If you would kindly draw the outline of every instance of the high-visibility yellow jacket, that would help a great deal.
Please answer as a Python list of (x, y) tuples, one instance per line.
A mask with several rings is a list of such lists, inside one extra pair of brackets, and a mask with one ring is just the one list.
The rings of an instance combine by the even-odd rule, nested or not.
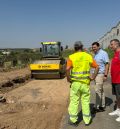
[(71, 78), (72, 81), (78, 81), (88, 84), (90, 83), (90, 78), (89, 80), (90, 72), (90, 68), (93, 61), (93, 59), (91, 55), (85, 52), (77, 52), (69, 56), (69, 58), (72, 62)]

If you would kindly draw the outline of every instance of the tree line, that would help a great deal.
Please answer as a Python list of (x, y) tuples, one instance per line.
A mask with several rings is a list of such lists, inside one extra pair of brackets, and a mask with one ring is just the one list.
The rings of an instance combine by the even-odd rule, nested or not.
[[(10, 51), (10, 54), (3, 54), (0, 50), (0, 67), (3, 68), (20, 68), (28, 66), (28, 65), (36, 60), (40, 60), (42, 57), (42, 53), (38, 50), (40, 49), (38, 49), (34, 51), (31, 49), (25, 49), (21, 50), (18, 50)], [(74, 53), (74, 50), (73, 49), (69, 49), (67, 45), (64, 50), (62, 52), (62, 57), (66, 59), (67, 59), (70, 54)], [(107, 51), (110, 58), (110, 60), (113, 56), (113, 52), (108, 48), (106, 48), (105, 51)], [(90, 53), (90, 51), (87, 52)]]

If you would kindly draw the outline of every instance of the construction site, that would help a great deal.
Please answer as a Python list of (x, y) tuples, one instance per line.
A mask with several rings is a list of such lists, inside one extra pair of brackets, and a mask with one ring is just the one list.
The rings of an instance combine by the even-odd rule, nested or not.
[[(30, 69), (28, 68), (23, 68), (25, 69), (16, 70), (8, 72), (1, 72), (0, 75), (0, 87), (1, 95), (3, 95), (6, 100), (7, 101), (0, 102), (0, 129), (71, 129), (76, 128), (69, 125), (68, 122), (69, 117), (68, 114), (69, 92), (69, 85), (70, 85), (66, 80), (66, 78), (60, 79), (41, 79), (43, 80), (35, 79), (31, 79), (30, 76)], [(112, 117), (107, 114), (112, 111), (114, 107), (114, 102), (115, 98), (111, 95), (111, 90), (110, 77), (106, 83), (105, 82), (106, 102), (106, 111), (95, 114), (92, 116), (93, 118), (92, 124), (86, 127), (82, 119), (81, 112), (81, 105), (80, 108), (80, 122), (78, 126), (76, 129), (82, 128), (84, 129), (88, 128), (89, 129), (95, 129), (99, 127), (99, 129), (118, 129), (120, 128), (120, 124), (115, 121), (115, 117)], [(93, 89), (94, 83), (91, 83), (91, 108), (93, 107), (95, 98), (95, 94)]]
[(0, 129), (120, 129), (120, 15), (119, 11), (120, 1), (116, 1), (112, 0), (108, 1), (103, 0), (99, 1), (94, 0), (90, 1), (84, 0), (75, 0), (77, 1), (69, 0), (1, 0), (0, 3)]
[(61, 80), (31, 80), (30, 77), (30, 70), (26, 68), (25, 69), (8, 72), (4, 73), (0, 73), (0, 86), (1, 94), (5, 97), (6, 101), (0, 103), (0, 129), (56, 129), (60, 127), (60, 122), (67, 108), (68, 98), (69, 91), (68, 84), (65, 79)]
[[(70, 95), (70, 84), (66, 78), (66, 60), (62, 55), (63, 50), (60, 42), (41, 42), (42, 46), (41, 50), (42, 56), (39, 60), (34, 61), (30, 63), (24, 67), (14, 69), (14, 67), (5, 70), (5, 67), (0, 73), (0, 129), (71, 129), (75, 128), (69, 125), (68, 107)], [(119, 123), (115, 122), (114, 118), (111, 117), (107, 114), (114, 109), (114, 102), (115, 98), (112, 95), (111, 90), (112, 92), (110, 81), (110, 76), (105, 83), (106, 103), (106, 111), (92, 114), (92, 123), (86, 128), (91, 129), (96, 129), (99, 124), (99, 129), (117, 129), (120, 127)], [(95, 102), (95, 98), (94, 81), (90, 83), (91, 95), (91, 100), (90, 107), (92, 112), (92, 110)], [(86, 127), (83, 121), (82, 113), (81, 108), (81, 103), (79, 106), (79, 124), (76, 129), (80, 128), (85, 129)]]

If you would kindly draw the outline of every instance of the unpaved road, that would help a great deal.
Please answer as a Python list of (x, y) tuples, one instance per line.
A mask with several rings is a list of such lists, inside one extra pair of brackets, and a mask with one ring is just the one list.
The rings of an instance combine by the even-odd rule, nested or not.
[(63, 114), (66, 112), (68, 102), (69, 90), (69, 85), (66, 80), (67, 79), (59, 79), (57, 80), (33, 80), (22, 86), (11, 91), (10, 91), (5, 95), (7, 99), (7, 103), (5, 104), (0, 103), (0, 129), (59, 129)]
[[(12, 82), (9, 84), (13, 84), (13, 85), (9, 85), (9, 87), (1, 87), (0, 91), (4, 93), (7, 100), (7, 102), (5, 103), (0, 103), (0, 129), (74, 129), (74, 127), (70, 126), (68, 123), (68, 119), (69, 119), (67, 111), (68, 103), (69, 99), (69, 84), (66, 80), (66, 78), (62, 79), (42, 80), (30, 80), (26, 83), (25, 83), (20, 86), (19, 84), (16, 89), (16, 84), (14, 81), (16, 77), (16, 82), (19, 78), (28, 76), (30, 71), (27, 69), (21, 69), (23, 70), (18, 70), (13, 72), (7, 73), (0, 73), (0, 81), (2, 85), (0, 86), (8, 86), (6, 85), (10, 83), (4, 83), (7, 82)], [(113, 109), (115, 97), (112, 96), (111, 91), (110, 78), (105, 84), (106, 102), (107, 106), (105, 112), (99, 113), (92, 115), (93, 116), (93, 120), (90, 126), (86, 127), (83, 122), (81, 112), (80, 113), (80, 121), (79, 126), (75, 128), (77, 129), (81, 129), (80, 128), (84, 129), (88, 128), (89, 129), (119, 129), (120, 127), (120, 123), (119, 123), (115, 121), (116, 117), (112, 117), (107, 114), (113, 110)], [(91, 107), (93, 107), (95, 99), (95, 94), (93, 86), (95, 84), (91, 83)], [(80, 112), (81, 110), (81, 105), (80, 107)], [(2, 78), (4, 78), (4, 82), (3, 80)]]

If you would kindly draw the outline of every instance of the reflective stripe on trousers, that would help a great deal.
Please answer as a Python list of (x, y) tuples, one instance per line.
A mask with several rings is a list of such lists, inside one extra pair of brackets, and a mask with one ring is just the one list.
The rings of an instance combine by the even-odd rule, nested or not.
[(83, 114), (83, 116), (88, 117), (92, 116), (90, 115), (92, 114), (86, 115), (88, 114)]
[(90, 111), (90, 92), (89, 85), (79, 82), (75, 82), (75, 81), (71, 84), (70, 95), (70, 103), (68, 109), (70, 117), (70, 119), (72, 122), (76, 122), (78, 118), (79, 104), (79, 103), (81, 99), (82, 111), (83, 115), (83, 119), (86, 125), (87, 124), (89, 123), (91, 118)]

